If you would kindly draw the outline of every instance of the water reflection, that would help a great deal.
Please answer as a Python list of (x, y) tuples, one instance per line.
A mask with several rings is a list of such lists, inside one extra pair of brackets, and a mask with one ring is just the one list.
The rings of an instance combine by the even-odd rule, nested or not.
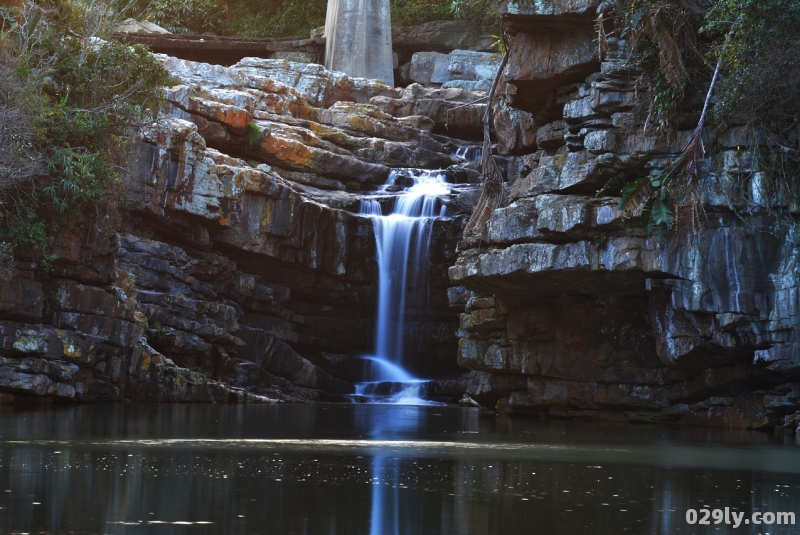
[[(370, 535), (411, 535), (423, 532), (425, 526), (419, 524), (420, 515), (414, 515), (415, 509), (413, 499), (418, 497), (406, 492), (401, 493), (401, 489), (408, 490), (414, 482), (401, 480), (401, 458), (384, 455), (377, 453), (372, 458)], [(418, 407), (399, 407), (392, 412), (367, 410), (362, 417), (367, 419), (370, 439), (380, 443), (387, 441), (400, 441), (405, 437), (421, 435), (422, 414), (441, 414), (441, 412), (431, 413), (422, 410)]]
[[(121, 407), (73, 407), (30, 412), (0, 411), (0, 533), (213, 533), (397, 535), (435, 533), (460, 534), (533, 533), (562, 534), (591, 533), (732, 533), (732, 527), (686, 525), (685, 510), (728, 507), (741, 511), (800, 511), (800, 463), (795, 446), (774, 435), (653, 427), (585, 426), (556, 422), (548, 424), (517, 420), (503, 421), (472, 408), (359, 406), (210, 407), (133, 406)], [(796, 534), (796, 526), (774, 526), (767, 530), (743, 525), (735, 533)]]

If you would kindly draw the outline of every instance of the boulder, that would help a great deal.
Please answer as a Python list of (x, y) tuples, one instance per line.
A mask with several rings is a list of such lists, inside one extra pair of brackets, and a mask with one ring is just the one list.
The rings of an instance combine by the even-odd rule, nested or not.
[(502, 55), (483, 52), (460, 50), (454, 50), (447, 55), (435, 52), (416, 52), (411, 58), (409, 75), (410, 79), (423, 85), (440, 84), (449, 84), (448, 87), (460, 87), (460, 81), (476, 82), (469, 87), (485, 87), (488, 80), (489, 88), (502, 59)]
[(594, 19), (601, 0), (505, 0), (496, 6), (508, 29), (513, 33), (521, 32), (528, 33), (534, 33), (544, 30), (567, 30), (575, 25), (575, 23)]
[(417, 52), (412, 56), (410, 64), (409, 78), (414, 81), (426, 85), (433, 83), (442, 83), (449, 80), (449, 75), (448, 70), (450, 57), (444, 54), (436, 52)]
[(128, 18), (121, 22), (114, 30), (115, 32), (124, 33), (156, 34), (158, 35), (171, 34), (169, 31), (149, 21), (138, 21), (132, 18)]

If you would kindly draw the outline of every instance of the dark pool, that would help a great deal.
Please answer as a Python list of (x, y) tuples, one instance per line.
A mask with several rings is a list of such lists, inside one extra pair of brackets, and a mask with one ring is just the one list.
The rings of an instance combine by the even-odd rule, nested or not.
[[(238, 406), (210, 405), (117, 405), (0, 410), (0, 532), (5, 533), (165, 534), (170, 533), (413, 535), (420, 534), (672, 534), (678, 533), (799, 534), (798, 525), (744, 523), (747, 518), (792, 520), (786, 513), (800, 514), (800, 450), (793, 438), (750, 432), (510, 420), (476, 409), (376, 405)], [(697, 524), (686, 523), (689, 509), (695, 511)], [(734, 529), (734, 518), (742, 513), (740, 526)]]

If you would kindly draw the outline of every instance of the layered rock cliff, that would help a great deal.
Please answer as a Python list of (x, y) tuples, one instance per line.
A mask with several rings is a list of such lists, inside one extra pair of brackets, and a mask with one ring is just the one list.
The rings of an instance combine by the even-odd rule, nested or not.
[[(3, 345), (0, 387), (4, 403), (49, 399), (78, 400), (247, 401), (345, 399), (363, 374), (361, 356), (373, 350), (376, 291), (375, 240), (371, 220), (358, 214), (362, 196), (385, 182), (392, 166), (448, 168), (453, 179), (470, 182), (478, 173), (455, 154), (461, 142), (436, 133), (445, 122), (465, 132), (478, 132), (485, 104), (474, 104), (482, 95), (456, 88), (445, 90), (415, 86), (398, 90), (379, 82), (350, 78), (317, 65), (248, 58), (230, 68), (161, 56), (163, 63), (182, 83), (166, 90), (169, 112), (143, 130), (135, 157), (120, 194), (127, 212), (118, 234), (85, 227), (64, 234), (51, 271), (45, 276), (33, 266), (17, 262), (12, 280), (0, 286), (0, 313)], [(407, 327), (423, 356), (414, 371), (428, 376), (455, 372), (456, 316), (446, 307), (447, 269), (454, 262), (456, 238), (469, 205), (452, 197), (450, 215), (435, 225), (430, 268), (431, 303)]]
[[(734, 125), (714, 140), (718, 154), (705, 160), (700, 190), (703, 209), (696, 233), (681, 225), (663, 242), (649, 237), (641, 218), (624, 218), (617, 209), (621, 184), (667, 167), (683, 149), (697, 121), (697, 113), (687, 113), (674, 139), (650, 133), (637, 110), (636, 72), (629, 64), (626, 42), (612, 38), (598, 49), (595, 21), (612, 3), (593, 0), (508, 1), (503, 10), (510, 54), (494, 115), (496, 140), (508, 174), (507, 202), (493, 214), (482, 234), (456, 242), (476, 197), (477, 167), (456, 156), (457, 148), (481, 136), (486, 94), (463, 89), (487, 84), (453, 67), (462, 54), (431, 56), (455, 79), (438, 88), (431, 75), (403, 89), (327, 71), (318, 65), (249, 57), (230, 67), (160, 57), (181, 83), (167, 90), (168, 113), (144, 130), (120, 194), (127, 216), (62, 232), (53, 245), (53, 266), (46, 275), (34, 265), (17, 261), (10, 281), (0, 284), (0, 402), (124, 400), (256, 402), (345, 399), (363, 372), (358, 357), (372, 351), (376, 292), (375, 244), (371, 221), (358, 215), (361, 199), (385, 181), (391, 167), (446, 168), (455, 186), (445, 217), (434, 226), (429, 306), (407, 328), (422, 358), (415, 371), (431, 376), (471, 369), (468, 393), (483, 405), (513, 414), (563, 418), (677, 422), (683, 424), (796, 429), (800, 418), (800, 277), (798, 205), (760, 169), (742, 130)], [(409, 37), (403, 60), (411, 73), (415, 40)]]
[(687, 113), (674, 140), (648, 131), (637, 108), (636, 72), (628, 63), (626, 42), (612, 38), (598, 51), (596, 20), (612, 3), (595, 1), (522, 1), (506, 4), (503, 18), (511, 36), (505, 88), (496, 122), (500, 149), (519, 156), (522, 170), (508, 185), (508, 204), (493, 213), (483, 234), (463, 240), (449, 278), (467, 291), (451, 290), (453, 307), (465, 307), (460, 320), (458, 362), (473, 371), (469, 393), (483, 404), (511, 413), (556, 417), (642, 421), (673, 420), (686, 424), (745, 427), (797, 426), (800, 389), (800, 280), (798, 205), (761, 170), (742, 129), (733, 125), (714, 142), (717, 155), (704, 161), (700, 192), (703, 209), (699, 221), (678, 220), (678, 228), (663, 242), (648, 236), (641, 218), (625, 219), (617, 209), (621, 185), (666, 167), (681, 153), (696, 126), (699, 113)]

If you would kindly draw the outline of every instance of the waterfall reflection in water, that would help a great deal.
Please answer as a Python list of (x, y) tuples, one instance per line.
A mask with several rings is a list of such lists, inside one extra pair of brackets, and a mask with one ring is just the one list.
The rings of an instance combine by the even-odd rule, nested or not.
[[(0, 408), (0, 533), (100, 533), (134, 535), (156, 533), (295, 535), (306, 534), (390, 535), (431, 534), (478, 535), (545, 533), (549, 535), (731, 533), (731, 528), (685, 524), (686, 509), (731, 507), (743, 511), (800, 511), (800, 460), (793, 440), (766, 434), (717, 430), (502, 420), (476, 409), (355, 404), (290, 406), (118, 406), (66, 407), (24, 411)], [(748, 526), (734, 530), (743, 535), (796, 533), (796, 526)]]

